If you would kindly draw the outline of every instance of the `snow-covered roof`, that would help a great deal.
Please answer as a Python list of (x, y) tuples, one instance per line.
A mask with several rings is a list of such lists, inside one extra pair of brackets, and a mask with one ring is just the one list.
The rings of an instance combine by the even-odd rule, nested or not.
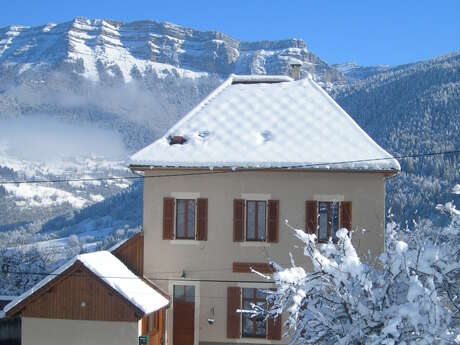
[[(163, 167), (219, 168), (280, 168), (399, 171), (400, 167), (396, 159), (374, 142), (338, 104), (318, 85), (310, 78), (295, 81), (287, 76), (240, 76), (232, 75), (227, 80), (175, 125), (163, 137), (131, 156), (132, 166)], [(185, 142), (173, 144), (173, 137), (183, 137)]]
[(149, 314), (162, 308), (168, 305), (169, 301), (161, 294), (132, 272), (117, 258), (108, 251), (98, 251), (79, 255), (65, 264), (24, 293), (12, 301), (4, 307), (5, 314), (25, 299), (50, 282), (77, 262), (80, 262), (88, 269), (140, 310), (146, 314)]

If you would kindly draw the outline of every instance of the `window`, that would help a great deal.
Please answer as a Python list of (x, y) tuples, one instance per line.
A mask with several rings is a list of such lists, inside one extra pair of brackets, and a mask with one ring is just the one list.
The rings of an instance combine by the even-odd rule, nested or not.
[(336, 233), (339, 227), (339, 202), (319, 202), (318, 211), (318, 240), (321, 242), (327, 242), (331, 236), (333, 240), (336, 241)]
[(266, 201), (246, 201), (246, 212), (247, 216), (246, 229), (246, 241), (266, 241)]
[(195, 206), (196, 202), (192, 199), (176, 199), (176, 239), (195, 239)]
[(190, 302), (194, 302), (195, 300), (195, 286), (191, 285), (174, 285), (173, 297), (175, 301)]
[[(242, 337), (250, 337), (265, 338), (267, 334), (267, 326), (263, 316), (257, 317), (252, 318), (250, 314), (242, 313)], [(242, 305), (244, 310), (251, 310), (251, 303), (257, 305), (264, 305), (266, 301), (266, 294), (259, 289), (255, 288), (242, 288)]]

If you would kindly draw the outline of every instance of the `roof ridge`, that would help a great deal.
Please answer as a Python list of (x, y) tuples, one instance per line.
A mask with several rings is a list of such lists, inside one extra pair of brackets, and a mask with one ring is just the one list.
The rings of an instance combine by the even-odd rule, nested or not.
[(239, 75), (233, 74), (231, 75), (232, 79), (232, 84), (246, 84), (267, 83), (271, 83), (290, 82), (295, 80), (289, 76), (283, 75)]

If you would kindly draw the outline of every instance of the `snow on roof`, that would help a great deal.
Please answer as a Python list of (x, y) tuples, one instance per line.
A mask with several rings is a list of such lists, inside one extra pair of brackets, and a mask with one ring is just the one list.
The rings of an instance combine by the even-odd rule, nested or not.
[[(400, 171), (400, 165), (392, 156), (373, 141), (341, 107), (318, 85), (310, 78), (295, 81), (285, 76), (239, 76), (233, 75), (220, 86), (167, 132), (164, 136), (135, 154), (131, 158), (131, 165), (156, 167), (235, 168), (297, 168), (314, 169)], [(170, 140), (181, 137), (185, 140)]]
[(132, 272), (118, 259), (108, 251), (98, 251), (79, 255), (65, 264), (24, 293), (5, 306), (4, 311), (6, 313), (15, 306), (62, 273), (78, 261), (80, 262), (88, 269), (139, 309), (147, 315), (168, 305), (170, 301)]

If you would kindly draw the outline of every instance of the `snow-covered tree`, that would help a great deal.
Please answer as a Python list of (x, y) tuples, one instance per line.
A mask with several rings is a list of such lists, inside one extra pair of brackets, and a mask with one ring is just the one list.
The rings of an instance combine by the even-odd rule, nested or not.
[(430, 231), (426, 226), (418, 226), (410, 232), (399, 229), (393, 221), (389, 223), (386, 230), (385, 251), (372, 263), (363, 262), (358, 256), (350, 238), (352, 234), (341, 228), (337, 233), (338, 243), (317, 244), (316, 236), (289, 226), (304, 246), (304, 255), (310, 259), (313, 265), (312, 272), (296, 265), (292, 258), (290, 268), (284, 268), (273, 261), (272, 265), (277, 269), (273, 277), (278, 287), (276, 292), (267, 291), (267, 304), (263, 307), (254, 306), (251, 312), (257, 315), (263, 314), (267, 317), (275, 317), (281, 313), (287, 314), (285, 324), (291, 344), (446, 344), (456, 342), (459, 312), (460, 236), (460, 212), (451, 204), (437, 207), (452, 216), (451, 224), (441, 231)]

